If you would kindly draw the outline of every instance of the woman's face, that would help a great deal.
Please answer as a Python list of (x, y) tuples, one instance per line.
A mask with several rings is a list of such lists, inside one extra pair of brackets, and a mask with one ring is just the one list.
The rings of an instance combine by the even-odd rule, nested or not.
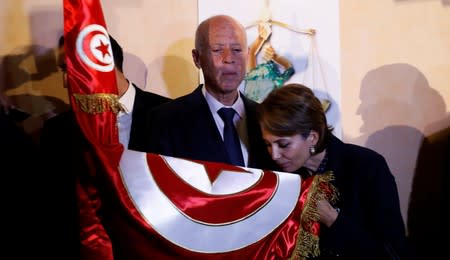
[(302, 136), (300, 134), (296, 134), (291, 136), (276, 136), (270, 133), (264, 129), (262, 129), (262, 134), (269, 152), (272, 158), (281, 169), (285, 172), (293, 172), (305, 165), (305, 162), (310, 158), (310, 154), (309, 150), (310, 146), (314, 145), (312, 136), (311, 135), (306, 139)]

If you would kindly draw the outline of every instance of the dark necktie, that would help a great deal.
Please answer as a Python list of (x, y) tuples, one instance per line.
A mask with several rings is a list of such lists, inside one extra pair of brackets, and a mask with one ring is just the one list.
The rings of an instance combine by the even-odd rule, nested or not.
[(224, 137), (224, 141), (230, 160), (233, 165), (245, 166), (242, 154), (239, 137), (235, 128), (233, 121), (233, 118), (236, 111), (232, 108), (228, 108), (224, 107), (220, 109), (219, 108), (218, 113), (224, 122), (224, 129), (223, 133)]

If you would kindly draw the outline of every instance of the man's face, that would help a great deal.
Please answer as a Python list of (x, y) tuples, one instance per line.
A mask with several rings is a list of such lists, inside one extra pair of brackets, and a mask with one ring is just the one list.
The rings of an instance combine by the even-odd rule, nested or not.
[(208, 28), (206, 29), (201, 50), (193, 50), (194, 61), (198, 67), (202, 69), (203, 74), (206, 86), (210, 92), (217, 95), (221, 95), (236, 92), (246, 73), (246, 65), (248, 54), (245, 31), (237, 24), (232, 21), (225, 19), (217, 19), (211, 21)]

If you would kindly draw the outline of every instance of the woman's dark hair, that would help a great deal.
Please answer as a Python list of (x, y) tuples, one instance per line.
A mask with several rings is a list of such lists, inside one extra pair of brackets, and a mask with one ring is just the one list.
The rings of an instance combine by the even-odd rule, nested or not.
[(316, 152), (318, 153), (324, 150), (328, 141), (331, 137), (332, 127), (327, 125), (326, 116), (321, 103), (310, 88), (300, 84), (291, 83), (281, 87), (272, 91), (266, 98), (257, 108), (257, 117), (261, 127), (272, 134), (278, 136), (291, 136), (299, 133), (303, 138), (307, 138), (312, 129), (319, 134), (319, 139), (316, 146)]

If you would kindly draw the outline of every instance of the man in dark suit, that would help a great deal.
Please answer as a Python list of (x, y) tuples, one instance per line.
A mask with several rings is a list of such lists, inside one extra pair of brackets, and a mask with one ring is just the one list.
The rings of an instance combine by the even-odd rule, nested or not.
[[(46, 198), (43, 206), (47, 219), (48, 233), (55, 237), (54, 242), (47, 250), (49, 259), (79, 259), (80, 251), (80, 227), (77, 204), (79, 204), (78, 197), (77, 183), (93, 182), (89, 173), (95, 173), (95, 158), (91, 146), (82, 133), (76, 122), (73, 111), (69, 110), (46, 121), (43, 126), (40, 145), (44, 174), (43, 178), (48, 179), (47, 183), (58, 183), (46, 189), (41, 190)], [(125, 112), (120, 112), (117, 119), (119, 124), (125, 124), (125, 127), (120, 127), (121, 135), (129, 144), (129, 149), (137, 149), (143, 140), (146, 109), (151, 109), (171, 99), (141, 90), (132, 83), (128, 81), (123, 73), (123, 52), (121, 46), (110, 36), (111, 45), (115, 66), (119, 97), (119, 101), (124, 108)], [(58, 64), (64, 74), (64, 84), (67, 84), (65, 72), (66, 68), (64, 45), (64, 38), (60, 37), (59, 45)], [(88, 191), (90, 197), (96, 197), (92, 189)]]
[(238, 88), (245, 75), (248, 50), (245, 30), (242, 25), (229, 16), (219, 15), (210, 18), (202, 22), (197, 29), (195, 39), (195, 47), (192, 51), (193, 60), (197, 68), (202, 70), (204, 78), (204, 83), (191, 93), (167, 103), (152, 111), (149, 121), (159, 123), (146, 126), (149, 132), (146, 151), (176, 157), (210, 161), (232, 164), (223, 140), (224, 122), (218, 112), (223, 107), (233, 108), (235, 112), (233, 120), (240, 140), (244, 166), (256, 168), (267, 168), (266, 163), (271, 161), (264, 144), (255, 114), (256, 103), (248, 99), (239, 92)]
[[(129, 121), (130, 125), (127, 130), (130, 138), (129, 149), (136, 149), (142, 146), (141, 144), (144, 140), (145, 133), (144, 128), (146, 121), (145, 117), (146, 111), (166, 102), (170, 101), (170, 99), (159, 95), (142, 90), (126, 78), (123, 72), (123, 52), (122, 48), (114, 38), (110, 36), (111, 45), (115, 66), (116, 78), (118, 90), (119, 100), (125, 111), (119, 113), (118, 117), (120, 122), (120, 118), (126, 115), (130, 117)], [(70, 110), (46, 121), (43, 128), (44, 133), (44, 137), (46, 137), (45, 132), (52, 125), (57, 124), (63, 124), (70, 127), (75, 126), (75, 119), (71, 110)], [(59, 44), (58, 64), (64, 75), (64, 84), (66, 84), (65, 73), (66, 69), (64, 45), (64, 38), (60, 37)], [(68, 132), (60, 132), (61, 128), (53, 134), (66, 136)], [(66, 124), (64, 122), (72, 121), (74, 122)], [(52, 139), (58, 139), (56, 138), (50, 137)]]
[(129, 136), (128, 148), (134, 150), (142, 150), (142, 144), (144, 143), (146, 134), (145, 131), (146, 120), (145, 115), (147, 111), (152, 109), (159, 105), (167, 102), (171, 99), (156, 94), (144, 91), (139, 88), (133, 83), (126, 78), (123, 72), (123, 52), (121, 47), (114, 38), (110, 36), (111, 45), (115, 64), (116, 78), (120, 103), (121, 103), (125, 110), (124, 112), (120, 112), (118, 116), (118, 123), (128, 124), (128, 127), (119, 127), (120, 131), (130, 131), (125, 133), (125, 140)]

